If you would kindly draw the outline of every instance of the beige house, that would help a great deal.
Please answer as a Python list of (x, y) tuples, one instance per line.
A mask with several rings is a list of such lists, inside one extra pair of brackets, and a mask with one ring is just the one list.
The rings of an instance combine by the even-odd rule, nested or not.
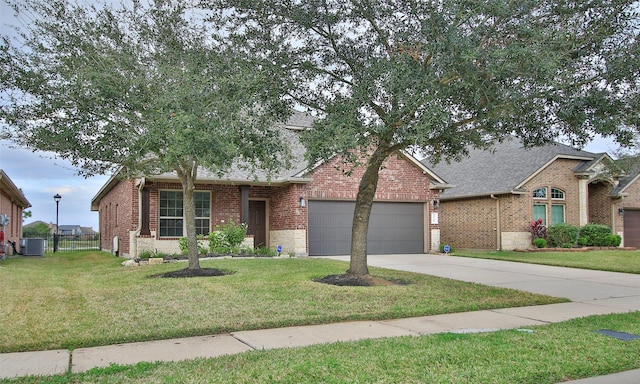
[[(466, 248), (506, 250), (531, 248), (530, 223), (540, 218), (548, 226), (559, 223), (567, 223), (580, 226), (590, 223), (605, 224), (623, 237), (623, 245), (636, 245), (635, 241), (628, 234), (630, 226), (640, 223), (640, 196), (636, 180), (617, 179), (609, 176), (608, 166), (613, 160), (606, 154), (596, 154), (559, 144), (552, 144), (541, 147), (525, 148), (517, 138), (496, 144), (492, 150), (471, 150), (468, 157), (453, 163), (425, 164), (454, 187), (443, 192), (440, 197), (440, 212), (441, 242), (456, 248)], [(635, 223), (627, 222), (632, 215)]]
[(13, 243), (18, 247), (22, 231), (22, 216), (23, 210), (32, 206), (26, 198), (21, 190), (15, 185), (4, 171), (0, 168), (0, 257), (13, 253), (13, 246), (8, 246)]

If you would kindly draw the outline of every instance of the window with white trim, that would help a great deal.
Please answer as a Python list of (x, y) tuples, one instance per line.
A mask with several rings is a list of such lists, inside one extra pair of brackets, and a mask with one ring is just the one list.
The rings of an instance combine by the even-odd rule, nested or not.
[[(159, 233), (160, 237), (183, 237), (186, 232), (184, 220), (183, 201), (183, 195), (182, 191), (160, 191), (159, 198)], [(210, 192), (200, 191), (194, 191), (195, 218), (197, 234), (208, 234), (210, 231), (211, 201)]]
[[(536, 189), (531, 193), (534, 200), (533, 209), (533, 220), (535, 221), (541, 218), (544, 225), (551, 225), (565, 222), (565, 205), (554, 203), (560, 200), (565, 200), (565, 193), (563, 190), (556, 188), (541, 187)], [(550, 189), (550, 195), (546, 194)]]
[(551, 188), (551, 199), (558, 200), (563, 200), (565, 199), (565, 195), (564, 191), (556, 188)]
[(533, 191), (533, 198), (536, 199), (546, 199), (547, 197), (547, 188), (545, 187), (541, 187), (543, 188), (539, 188)]

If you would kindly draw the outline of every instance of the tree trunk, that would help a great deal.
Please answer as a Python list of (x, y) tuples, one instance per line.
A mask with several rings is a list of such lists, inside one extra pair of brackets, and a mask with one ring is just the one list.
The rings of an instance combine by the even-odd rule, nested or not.
[(369, 275), (367, 261), (367, 242), (368, 232), (371, 210), (377, 187), (379, 176), (379, 171), (384, 159), (382, 152), (379, 147), (369, 160), (363, 176), (360, 182), (355, 207), (352, 226), (352, 239), (351, 244), (350, 267), (347, 273), (359, 275)]
[(188, 269), (200, 269), (196, 230), (195, 217), (195, 207), (193, 198), (193, 194), (195, 187), (195, 180), (197, 173), (197, 166), (195, 162), (191, 162), (183, 169), (177, 170), (183, 189), (183, 214), (185, 222), (186, 235), (188, 248)]

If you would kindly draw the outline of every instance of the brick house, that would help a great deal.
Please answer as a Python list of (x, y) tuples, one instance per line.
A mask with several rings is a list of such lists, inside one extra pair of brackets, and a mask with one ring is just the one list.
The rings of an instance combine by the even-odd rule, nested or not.
[(527, 149), (516, 138), (497, 143), (491, 150), (471, 150), (469, 156), (458, 162), (431, 164), (426, 159), (423, 163), (454, 186), (441, 195), (440, 203), (442, 243), (456, 248), (495, 249), (511, 250), (531, 248), (530, 222), (541, 218), (547, 226), (559, 223), (567, 223), (580, 226), (590, 223), (605, 224), (624, 237), (623, 215), (618, 212), (626, 204), (639, 210), (637, 218), (640, 223), (640, 198), (622, 198), (625, 191), (634, 196), (639, 196), (635, 181), (625, 190), (620, 180), (607, 176), (606, 165), (613, 160), (606, 154), (596, 154), (559, 144), (554, 144)]
[[(290, 142), (293, 156), (293, 166), (268, 180), (266, 175), (253, 175), (236, 168), (222, 178), (203, 169), (199, 169), (194, 197), (198, 232), (207, 234), (217, 225), (232, 221), (236, 223), (246, 222), (255, 246), (283, 247), (283, 254), (308, 255), (329, 255), (350, 254), (351, 222), (358, 185), (364, 169), (358, 168), (349, 178), (335, 168), (339, 163), (338, 157), (309, 169), (304, 159), (304, 148), (298, 139), (299, 132), (312, 126), (311, 117), (296, 111), (282, 130), (284, 138)], [(134, 257), (146, 250), (173, 253), (179, 252), (177, 239), (185, 234), (182, 217), (182, 193), (181, 186), (175, 174), (164, 174), (158, 176), (123, 179), (115, 175), (104, 185), (92, 200), (91, 209), (99, 212), (101, 248), (126, 257)], [(439, 225), (433, 203), (439, 199), (440, 190), (448, 187), (444, 181), (412, 156), (403, 154), (388, 159), (381, 172), (371, 219), (368, 248), (370, 253), (419, 253), (428, 252), (439, 246)]]
[(2, 225), (3, 219), (0, 219), (0, 232), (2, 232), (0, 242), (0, 257), (6, 254), (4, 252), (12, 253), (13, 247), (5, 246), (10, 243), (15, 243), (18, 248), (22, 232), (23, 210), (32, 206), (23, 193), (12, 181), (4, 171), (0, 168), (0, 216), (8, 218), (8, 222)]

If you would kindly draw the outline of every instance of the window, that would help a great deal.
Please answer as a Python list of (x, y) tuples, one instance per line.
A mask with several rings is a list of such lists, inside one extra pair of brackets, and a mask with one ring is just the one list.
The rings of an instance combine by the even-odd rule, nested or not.
[(564, 191), (561, 190), (556, 188), (551, 188), (551, 198), (557, 200), (564, 200), (565, 196)]
[(565, 221), (565, 206), (560, 204), (553, 204), (551, 207), (551, 218), (552, 224), (557, 224), (564, 223)]
[[(181, 237), (185, 235), (184, 223), (183, 200), (183, 195), (181, 191), (160, 191), (159, 212), (160, 219), (159, 226), (160, 237)], [(210, 202), (211, 200), (209, 192), (195, 191), (194, 196), (196, 227), (197, 234), (208, 234), (210, 231), (210, 219), (211, 211)]]
[(196, 223), (196, 230), (198, 235), (202, 234), (204, 235), (209, 234), (210, 230), (210, 218), (211, 214), (210, 199), (210, 192), (194, 192), (195, 215)]
[(547, 188), (545, 187), (541, 188), (539, 188), (533, 191), (533, 198), (538, 199), (546, 199), (547, 197)]
[(534, 204), (533, 207), (533, 220), (536, 221), (539, 219), (542, 219), (542, 224), (546, 226), (547, 224), (547, 205), (545, 204)]

